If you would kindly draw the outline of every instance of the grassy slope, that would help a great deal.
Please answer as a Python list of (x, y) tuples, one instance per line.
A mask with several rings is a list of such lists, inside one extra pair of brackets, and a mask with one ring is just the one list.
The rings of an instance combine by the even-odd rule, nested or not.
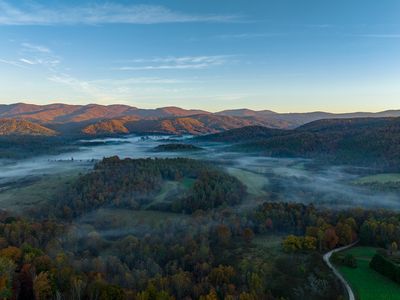
[(79, 176), (80, 169), (72, 171), (70, 171), (58, 174), (44, 175), (36, 179), (31, 184), (25, 185), (23, 182), (21, 185), (17, 184), (10, 188), (0, 192), (0, 206), (19, 213), (28, 208), (56, 199), (59, 194), (64, 190), (65, 186), (69, 184)]
[(269, 183), (268, 179), (264, 176), (250, 171), (243, 170), (238, 168), (228, 167), (227, 170), (228, 173), (233, 176), (240, 180), (243, 184), (247, 186), (247, 190), (249, 194), (251, 194), (255, 196), (263, 196), (267, 193), (264, 190), (264, 186), (268, 184)]
[(338, 269), (349, 283), (360, 300), (389, 300), (400, 299), (400, 285), (397, 284), (369, 268), (369, 263), (376, 251), (376, 248), (366, 247), (356, 247), (343, 252), (345, 254), (349, 253), (354, 255), (357, 259), (358, 267), (354, 269), (344, 266), (340, 266)]

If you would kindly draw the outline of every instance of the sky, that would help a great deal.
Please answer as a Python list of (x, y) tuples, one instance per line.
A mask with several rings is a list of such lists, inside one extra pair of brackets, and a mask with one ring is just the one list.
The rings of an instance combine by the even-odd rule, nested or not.
[(0, 0), (0, 103), (24, 102), (42, 104), (58, 102), (73, 104), (127, 104), (143, 108), (175, 106), (216, 111), (235, 108), (268, 109), (280, 112), (329, 111), (334, 112), (367, 111), (380, 111), (390, 109), (400, 109), (400, 1), (396, 0), (235, 0), (85, 1), (72, 0), (22, 1)]

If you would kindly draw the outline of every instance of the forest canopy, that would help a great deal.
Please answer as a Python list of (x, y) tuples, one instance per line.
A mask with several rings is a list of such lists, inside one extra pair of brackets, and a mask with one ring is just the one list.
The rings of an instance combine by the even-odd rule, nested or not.
[[(192, 213), (198, 210), (206, 211), (224, 205), (238, 205), (246, 194), (246, 188), (240, 181), (207, 163), (195, 160), (182, 158), (168, 159), (123, 159), (115, 157), (105, 158), (96, 164), (93, 171), (80, 177), (76, 182), (67, 192), (65, 199), (57, 204), (64, 217), (71, 218), (101, 207), (121, 207), (135, 209), (144, 209), (148, 208), (159, 210), (188, 213)], [(179, 183), (176, 188), (174, 193), (158, 202), (154, 200), (162, 191), (164, 185), (170, 181)]]

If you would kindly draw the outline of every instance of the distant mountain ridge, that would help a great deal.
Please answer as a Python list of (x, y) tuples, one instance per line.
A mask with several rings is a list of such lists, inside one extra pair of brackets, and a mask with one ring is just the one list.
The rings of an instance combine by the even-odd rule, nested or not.
[(0, 118), (14, 118), (23, 119), (45, 123), (70, 122), (77, 122), (121, 118), (127, 116), (136, 117), (142, 119), (178, 117), (197, 115), (212, 115), (255, 118), (275, 121), (288, 122), (284, 126), (294, 127), (302, 125), (309, 122), (321, 119), (340, 118), (377, 117), (400, 117), (400, 110), (390, 110), (376, 113), (362, 112), (336, 114), (324, 112), (292, 113), (277, 113), (270, 110), (265, 110), (257, 111), (244, 108), (242, 109), (226, 110), (214, 113), (202, 110), (190, 109), (184, 109), (172, 106), (153, 109), (142, 109), (132, 106), (116, 104), (112, 105), (101, 105), (97, 104), (79, 105), (74, 105), (59, 103), (44, 105), (39, 105), (23, 103), (17, 103), (13, 104), (0, 104)]
[(263, 118), (268, 118), (272, 120), (279, 120), (287, 122), (292, 125), (286, 128), (294, 128), (313, 121), (324, 119), (337, 119), (360, 118), (375, 118), (396, 117), (400, 117), (400, 110), (389, 110), (375, 113), (367, 112), (341, 113), (333, 113), (318, 111), (314, 112), (298, 113), (278, 113), (268, 110), (257, 111), (246, 109), (238, 109), (234, 110), (227, 110), (215, 113), (221, 115), (227, 115), (240, 117), (245, 116), (249, 116)]
[(0, 105), (0, 118), (14, 118), (23, 119), (45, 123), (56, 123), (77, 122), (90, 121), (119, 118), (126, 116), (134, 116), (138, 118), (158, 118), (174, 116), (185, 116), (199, 114), (209, 114), (209, 112), (198, 110), (187, 110), (176, 107), (167, 107), (152, 109), (141, 109), (126, 105), (101, 105), (97, 104), (79, 105), (72, 105), (59, 103), (46, 105), (39, 105), (20, 103), (6, 105)]
[[(132, 106), (119, 104), (109, 105), (90, 104), (86, 105), (72, 105), (60, 103), (41, 105), (22, 103), (8, 104), (0, 104), (0, 119), (7, 119), (22, 120), (43, 126), (42, 130), (37, 130), (35, 134), (42, 132), (46, 134), (53, 132), (63, 134), (106, 135), (134, 133), (190, 134), (197, 135), (213, 133), (246, 126), (260, 126), (278, 129), (294, 129), (307, 123), (322, 119), (381, 117), (400, 117), (400, 110), (393, 110), (376, 113), (366, 113), (362, 112), (342, 114), (337, 114), (322, 112), (300, 113), (278, 113), (268, 110), (257, 111), (244, 108), (244, 109), (225, 110), (220, 112), (213, 113), (201, 110), (191, 109), (184, 109), (172, 106), (153, 109), (143, 109)], [(20, 132), (28, 132), (24, 123), (18, 123), (21, 128)], [(8, 133), (4, 129), (2, 134), (16, 134), (17, 130), (12, 130)], [(47, 133), (43, 128), (48, 129)]]

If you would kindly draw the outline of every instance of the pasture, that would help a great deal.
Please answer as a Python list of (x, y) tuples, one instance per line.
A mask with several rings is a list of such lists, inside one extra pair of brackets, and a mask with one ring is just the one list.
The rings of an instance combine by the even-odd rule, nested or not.
[(339, 266), (338, 269), (344, 277), (349, 283), (359, 300), (391, 300), (400, 299), (400, 285), (399, 285), (376, 272), (369, 267), (369, 263), (376, 251), (376, 248), (368, 247), (355, 247), (342, 252), (342, 254), (350, 254), (354, 255), (357, 261), (357, 268), (350, 268), (346, 266)]

